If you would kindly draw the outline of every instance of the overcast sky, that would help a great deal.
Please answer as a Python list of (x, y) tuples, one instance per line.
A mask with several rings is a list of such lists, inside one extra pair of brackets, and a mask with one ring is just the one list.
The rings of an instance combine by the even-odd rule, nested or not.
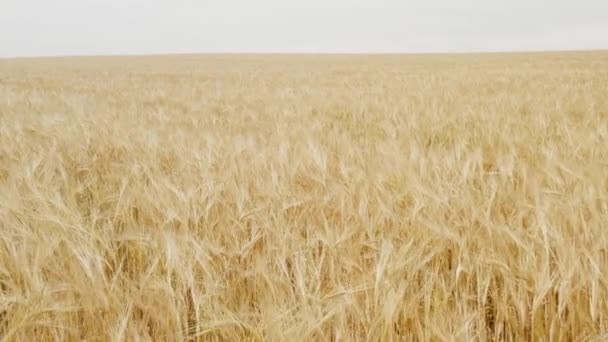
[(608, 1), (596, 0), (459, 0), (306, 0), (176, 0), (170, 1), (136, 0), (0, 0), (0, 56), (75, 55), (222, 52), (450, 52), (520, 50), (608, 49)]

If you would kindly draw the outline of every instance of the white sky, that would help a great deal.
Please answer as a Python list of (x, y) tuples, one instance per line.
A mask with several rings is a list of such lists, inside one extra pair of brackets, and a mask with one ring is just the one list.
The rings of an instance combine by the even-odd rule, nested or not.
[(0, 56), (73, 55), (172, 53), (221, 52), (427, 52), (571, 49), (608, 49), (608, 1), (604, 0), (401, 0), (176, 0), (170, 1), (138, 0), (0, 0)]

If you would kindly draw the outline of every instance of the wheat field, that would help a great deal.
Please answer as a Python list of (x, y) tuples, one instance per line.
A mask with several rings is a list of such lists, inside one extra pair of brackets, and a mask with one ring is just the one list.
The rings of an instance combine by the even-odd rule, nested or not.
[(600, 341), (608, 336), (608, 51), (513, 54), (407, 55), (200, 55), (10, 59), (0, 60), (0, 334), (2, 341), (193, 341), (493, 341)]

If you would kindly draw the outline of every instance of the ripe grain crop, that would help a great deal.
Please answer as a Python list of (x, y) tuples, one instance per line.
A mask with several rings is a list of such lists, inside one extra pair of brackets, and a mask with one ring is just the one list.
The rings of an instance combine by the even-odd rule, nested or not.
[(529, 54), (324, 56), (238, 55), (0, 59), (0, 335), (3, 340), (116, 340), (312, 341), (391, 340), (602, 340), (608, 332), (608, 52), (558, 52)]

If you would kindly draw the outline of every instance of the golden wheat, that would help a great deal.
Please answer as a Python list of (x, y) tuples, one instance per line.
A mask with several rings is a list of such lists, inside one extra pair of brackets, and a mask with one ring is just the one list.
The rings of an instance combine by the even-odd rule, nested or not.
[(0, 60), (0, 332), (3, 340), (270, 340), (577, 340), (608, 337), (608, 318), (608, 52), (391, 56), (319, 56), (241, 55), (26, 59)]

